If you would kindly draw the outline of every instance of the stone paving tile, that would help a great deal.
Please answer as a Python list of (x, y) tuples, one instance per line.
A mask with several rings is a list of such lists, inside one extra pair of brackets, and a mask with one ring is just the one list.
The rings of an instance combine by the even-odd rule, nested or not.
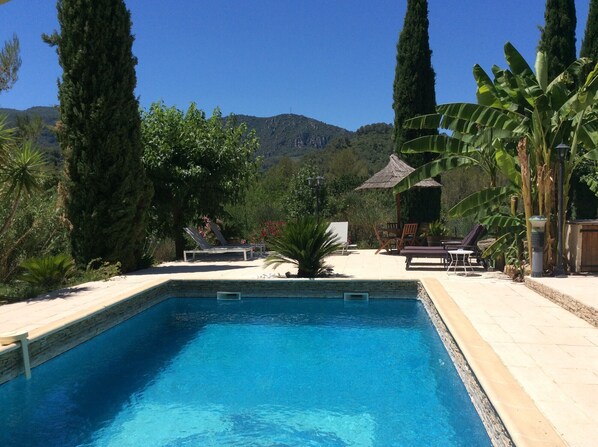
[(523, 367), (510, 365), (509, 370), (513, 372), (517, 380), (537, 403), (553, 402), (574, 404), (574, 400), (563, 391), (560, 386), (553, 381), (540, 369), (536, 367)]
[(498, 342), (494, 342), (492, 346), (494, 350), (505, 364), (509, 366), (514, 366), (532, 368), (539, 368), (535, 360), (524, 351), (514, 342), (504, 343)]
[[(592, 371), (584, 368), (547, 367), (546, 366), (542, 368), (546, 375), (556, 382), (563, 385), (572, 384), (579, 384), (598, 385), (598, 375)], [(598, 405), (598, 396), (596, 396), (596, 402)]]
[(573, 367), (575, 358), (560, 346), (535, 344), (526, 344), (518, 343), (519, 347), (535, 361), (538, 365), (545, 366), (550, 366)]
[(498, 325), (494, 324), (485, 324), (476, 322), (476, 329), (479, 333), (487, 342), (508, 343), (512, 343), (513, 339), (508, 332)]
[(567, 437), (570, 446), (581, 447), (596, 447), (596, 439), (598, 439), (598, 428), (595, 422), (583, 424), (573, 422), (568, 425)]

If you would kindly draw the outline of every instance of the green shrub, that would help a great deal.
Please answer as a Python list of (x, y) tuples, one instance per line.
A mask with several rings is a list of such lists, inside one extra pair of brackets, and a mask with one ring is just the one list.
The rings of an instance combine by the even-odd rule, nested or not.
[[(21, 202), (8, 229), (0, 238), (0, 282), (7, 283), (15, 279), (19, 272), (19, 267), (22, 262), (30, 258), (41, 257), (70, 252), (68, 237), (68, 225), (61, 216), (62, 212), (58, 203), (58, 196), (55, 185), (49, 182), (47, 189), (34, 195)], [(0, 221), (5, 222), (10, 212), (10, 207), (6, 206), (6, 202), (0, 202)]]
[(429, 236), (446, 236), (448, 233), (448, 229), (444, 221), (440, 219), (430, 223), (426, 231), (426, 235)]
[(277, 266), (284, 263), (290, 263), (298, 266), (298, 277), (315, 277), (322, 274), (326, 269), (323, 259), (341, 248), (341, 244), (337, 243), (334, 235), (327, 230), (328, 222), (320, 221), (312, 217), (304, 217), (297, 220), (289, 222), (282, 228), (280, 234), (271, 240), (269, 247), (273, 251), (266, 260), (266, 264)]
[(106, 281), (113, 277), (121, 274), (121, 262), (111, 263), (100, 258), (95, 258), (89, 262), (79, 282), (100, 281)]
[(63, 253), (58, 255), (27, 259), (19, 265), (24, 271), (19, 275), (19, 279), (33, 286), (48, 289), (64, 284), (69, 277), (74, 273), (74, 260), (68, 255)]

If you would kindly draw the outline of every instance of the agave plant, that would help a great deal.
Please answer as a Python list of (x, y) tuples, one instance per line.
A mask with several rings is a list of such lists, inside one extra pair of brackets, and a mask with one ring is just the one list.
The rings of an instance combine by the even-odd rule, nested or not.
[(53, 256), (46, 256), (38, 258), (31, 258), (26, 260), (21, 263), (21, 267), (24, 271), (18, 278), (36, 287), (51, 288), (63, 284), (66, 280), (74, 271), (74, 260), (68, 255), (63, 253)]
[(286, 224), (278, 236), (271, 241), (270, 248), (273, 252), (266, 258), (266, 265), (273, 265), (277, 267), (281, 264), (290, 263), (298, 266), (298, 277), (306, 277), (313, 278), (323, 273), (327, 267), (324, 263), (325, 258), (342, 247), (333, 233), (327, 229), (329, 225), (310, 216), (297, 219)]

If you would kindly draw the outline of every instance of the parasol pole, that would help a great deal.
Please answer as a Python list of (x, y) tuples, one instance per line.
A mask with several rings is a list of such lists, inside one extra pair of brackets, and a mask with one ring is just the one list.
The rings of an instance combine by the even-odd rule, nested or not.
[(400, 201), (400, 193), (395, 194), (396, 206), (397, 225), (400, 227), (401, 212)]

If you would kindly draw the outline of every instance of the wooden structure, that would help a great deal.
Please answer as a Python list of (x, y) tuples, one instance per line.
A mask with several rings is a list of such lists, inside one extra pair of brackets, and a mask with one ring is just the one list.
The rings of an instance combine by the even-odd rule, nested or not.
[[(386, 167), (375, 174), (355, 190), (376, 189), (392, 189), (403, 179), (415, 170), (396, 155), (392, 154)], [(417, 187), (440, 187), (443, 185), (432, 179), (426, 179), (414, 185)], [(401, 223), (400, 214), (400, 194), (396, 193), (395, 198), (396, 204), (397, 222)]]
[(565, 242), (566, 253), (569, 266), (572, 272), (598, 272), (598, 220), (577, 220), (567, 222), (567, 226)]

